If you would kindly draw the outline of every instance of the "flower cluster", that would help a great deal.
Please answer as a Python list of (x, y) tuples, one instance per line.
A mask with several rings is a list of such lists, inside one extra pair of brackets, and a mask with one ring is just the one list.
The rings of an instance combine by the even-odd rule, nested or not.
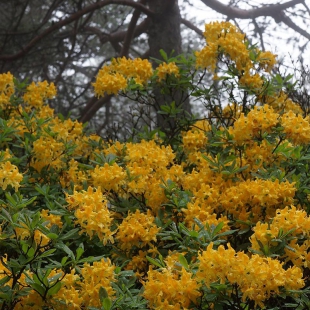
[(28, 86), (26, 92), (23, 97), (24, 101), (30, 105), (32, 107), (38, 108), (42, 106), (45, 101), (45, 100), (54, 98), (55, 97), (57, 92), (56, 89), (55, 85), (52, 83), (48, 84), (47, 80), (42, 82), (38, 82), (36, 85), (33, 81), (32, 84)]
[(191, 302), (197, 303), (197, 299), (201, 294), (199, 291), (200, 286), (190, 273), (183, 268), (179, 271), (169, 268), (165, 268), (160, 271), (155, 270), (151, 267), (147, 274), (148, 278), (147, 282), (144, 283), (145, 290), (143, 294), (148, 301), (152, 309), (189, 309)]
[(151, 213), (149, 209), (146, 214), (140, 212), (140, 210), (136, 210), (136, 212), (128, 215), (122, 222), (118, 227), (118, 231), (116, 235), (116, 239), (121, 242), (120, 248), (124, 250), (129, 250), (135, 247), (142, 248), (147, 245), (151, 245), (152, 241), (157, 242), (156, 236), (160, 229), (154, 223), (155, 218)]
[(197, 121), (191, 128), (191, 129), (183, 133), (183, 138), (182, 136), (183, 144), (184, 148), (191, 151), (196, 150), (203, 148), (206, 144), (207, 141), (206, 132), (210, 131), (210, 124), (206, 121)]
[(0, 163), (0, 187), (4, 190), (6, 190), (8, 186), (12, 186), (15, 190), (17, 192), (19, 187), (21, 186), (20, 184), (23, 179), (23, 175), (19, 172), (18, 167), (12, 164), (9, 159), (12, 157), (8, 151), (1, 153), (2, 159)]
[(121, 58), (113, 59), (111, 64), (103, 67), (99, 72), (96, 79), (95, 83), (93, 84), (95, 92), (98, 96), (104, 96), (104, 93), (111, 94), (116, 94), (120, 91), (125, 90), (128, 84), (128, 80), (133, 79), (136, 84), (145, 84), (149, 80), (153, 73), (152, 64), (147, 60), (143, 60), (139, 58), (133, 60), (123, 57)]
[(90, 174), (93, 181), (93, 185), (96, 187), (100, 187), (105, 190), (108, 191), (113, 190), (117, 192), (118, 192), (120, 187), (125, 183), (124, 181), (126, 177), (126, 173), (123, 168), (119, 166), (115, 163), (112, 165), (105, 163), (103, 167), (96, 166), (95, 168)]
[(260, 179), (252, 181), (248, 180), (228, 188), (222, 195), (220, 199), (222, 206), (229, 214), (233, 214), (236, 218), (244, 221), (249, 220), (256, 222), (261, 219), (265, 220), (274, 216), (277, 208), (287, 206), (293, 203), (296, 190), (294, 183), (284, 182), (281, 183), (277, 180), (273, 182), (269, 180), (258, 180)]
[(66, 199), (68, 204), (68, 208), (75, 210), (76, 222), (78, 224), (81, 226), (81, 232), (86, 232), (91, 238), (96, 236), (105, 244), (109, 241), (113, 243), (113, 234), (115, 233), (110, 230), (113, 218), (107, 206), (107, 202), (99, 186), (96, 191), (92, 187), (88, 187), (88, 191), (76, 192), (76, 191), (71, 195), (67, 195)]
[(270, 223), (258, 222), (253, 229), (254, 233), (250, 239), (252, 247), (255, 251), (260, 251), (262, 246), (266, 249), (277, 248), (281, 242), (287, 239), (287, 247), (285, 247), (285, 251), (282, 255), (286, 261), (291, 261), (295, 266), (302, 267), (302, 266), (307, 267), (310, 265), (310, 257), (309, 253), (310, 245), (308, 240), (310, 233), (310, 218), (304, 210), (299, 210), (294, 206), (286, 207), (281, 210), (277, 210), (276, 214)]
[(203, 282), (208, 288), (213, 283), (220, 281), (220, 283), (226, 283), (227, 280), (232, 284), (237, 284), (243, 295), (243, 301), (247, 298), (254, 300), (256, 304), (263, 308), (263, 302), (275, 294), (279, 294), (281, 286), (287, 289), (301, 289), (304, 285), (302, 278), (302, 271), (297, 267), (293, 267), (285, 270), (280, 262), (274, 259), (261, 257), (258, 255), (249, 256), (242, 252), (237, 252), (228, 244), (227, 250), (221, 244), (216, 251), (213, 248), (213, 243), (210, 243), (206, 250), (198, 255), (199, 265), (196, 276), (198, 280)]
[(262, 52), (257, 49), (249, 49), (245, 35), (235, 26), (229, 22), (214, 22), (205, 25), (205, 30), (204, 34), (207, 45), (200, 51), (196, 52), (196, 68), (205, 68), (214, 73), (221, 54), (229, 58), (234, 64), (239, 76), (239, 84), (250, 89), (255, 93), (260, 93), (264, 82), (262, 77), (259, 73), (255, 73), (255, 64), (258, 64), (258, 67), (263, 69), (269, 73), (276, 63), (276, 56), (270, 52)]
[(158, 81), (161, 81), (166, 79), (167, 75), (172, 75), (172, 74), (176, 77), (180, 76), (179, 75), (179, 69), (175, 62), (171, 62), (169, 63), (161, 63), (156, 69), (157, 73)]
[(3, 109), (10, 105), (10, 101), (9, 100), (11, 96), (14, 92), (14, 87), (13, 76), (9, 71), (8, 73), (4, 73), (0, 75), (0, 108)]
[(284, 113), (281, 119), (281, 123), (284, 128), (284, 134), (285, 132), (287, 138), (295, 144), (309, 144), (310, 140), (309, 134), (310, 128), (309, 118), (304, 118), (300, 115), (301, 114), (297, 115), (292, 111), (291, 111)]
[(279, 114), (274, 111), (270, 106), (264, 105), (263, 107), (259, 107), (255, 106), (253, 110), (252, 110), (245, 116), (242, 112), (240, 116), (236, 121), (233, 126), (229, 128), (229, 132), (233, 135), (236, 142), (240, 144), (251, 141), (255, 138), (259, 137), (266, 132), (271, 132), (272, 128), (278, 124), (279, 120)]

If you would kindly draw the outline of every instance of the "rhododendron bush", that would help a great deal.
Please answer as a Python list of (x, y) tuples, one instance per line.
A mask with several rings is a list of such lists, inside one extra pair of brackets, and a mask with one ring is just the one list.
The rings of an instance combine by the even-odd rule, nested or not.
[[(117, 58), (101, 69), (94, 84), (96, 95), (120, 94), (140, 104), (152, 104), (152, 90), (158, 87), (165, 96), (179, 90), (191, 98), (205, 103), (208, 113), (207, 118), (179, 117), (182, 106), (173, 100), (158, 108), (158, 112), (176, 124), (174, 132), (147, 129), (128, 141), (106, 141), (97, 135), (86, 133), (82, 124), (55, 114), (47, 104), (56, 94), (55, 86), (46, 82), (28, 84), (16, 81), (10, 73), (0, 75), (0, 201), (1, 205), (0, 220), (0, 309), (240, 309), (309, 309), (310, 233), (309, 201), (310, 119), (300, 105), (289, 99), (284, 85), (293, 86), (272, 71), (276, 63), (276, 56), (250, 45), (243, 34), (233, 25), (227, 22), (206, 24), (206, 46), (192, 57), (178, 56), (170, 58), (162, 51), (165, 61), (154, 68), (148, 60)], [(227, 95), (227, 104), (217, 103), (213, 96), (214, 85)], [(213, 75), (214, 83), (209, 87), (205, 77), (207, 72)]]

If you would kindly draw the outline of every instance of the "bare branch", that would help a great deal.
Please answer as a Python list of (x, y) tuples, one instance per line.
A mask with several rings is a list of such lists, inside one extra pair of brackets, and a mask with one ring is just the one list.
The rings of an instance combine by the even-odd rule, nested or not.
[(292, 0), (282, 4), (276, 4), (266, 5), (259, 8), (251, 9), (247, 10), (223, 4), (217, 0), (201, 0), (204, 4), (217, 12), (227, 16), (231, 19), (235, 18), (244, 19), (253, 19), (262, 16), (270, 16), (274, 17), (278, 15), (282, 11), (286, 9), (290, 8), (298, 4), (304, 4), (304, 0)]
[[(123, 56), (128, 56), (130, 46), (132, 39), (134, 35), (135, 29), (139, 18), (141, 14), (141, 10), (139, 9), (135, 9), (130, 22), (128, 28), (124, 42), (123, 47), (120, 54), (121, 58)], [(141, 0), (138, 2), (144, 5), (146, 2), (146, 0)]]
[(111, 95), (105, 95), (105, 96), (98, 99), (95, 97), (92, 98), (87, 104), (87, 105), (83, 111), (84, 112), (82, 116), (80, 117), (79, 121), (82, 122), (86, 122), (90, 120), (103, 105), (109, 101), (112, 97)]
[(275, 20), (277, 22), (282, 22), (292, 29), (294, 30), (309, 40), (310, 40), (310, 34), (306, 31), (301, 28), (292, 21), (284, 12), (280, 12), (276, 20), (276, 17)]
[(125, 5), (140, 9), (144, 13), (148, 16), (153, 16), (153, 12), (145, 6), (140, 3), (129, 0), (105, 0), (98, 2), (88, 6), (83, 9), (60, 21), (56, 23), (42, 32), (42, 33), (34, 38), (20, 51), (15, 54), (11, 55), (0, 55), (0, 60), (8, 61), (12, 61), (22, 57), (26, 54), (40, 41), (44, 38), (65, 25), (69, 24), (74, 21), (89, 13), (99, 9), (110, 4), (116, 4)]
[(181, 20), (182, 25), (183, 24), (192, 30), (196, 32), (199, 36), (203, 37), (203, 31), (202, 31), (197, 27), (189, 21), (183, 18)]

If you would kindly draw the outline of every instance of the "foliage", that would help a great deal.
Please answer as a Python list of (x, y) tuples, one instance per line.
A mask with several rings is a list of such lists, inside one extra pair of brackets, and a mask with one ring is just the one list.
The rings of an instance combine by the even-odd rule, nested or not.
[[(153, 105), (151, 89), (160, 86), (161, 91), (173, 98), (176, 90), (182, 90), (193, 98), (204, 102), (210, 111), (207, 119), (181, 118), (182, 110), (173, 100), (157, 109), (168, 121), (173, 120), (178, 130), (165, 132), (150, 128), (126, 142), (105, 141), (99, 136), (86, 133), (81, 123), (56, 115), (46, 102), (56, 95), (55, 86), (46, 82), (28, 84), (17, 82), (10, 73), (0, 75), (1, 154), (0, 159), (1, 249), (0, 272), (0, 309), (103, 309), (298, 309), (309, 309), (309, 245), (310, 225), (308, 196), (310, 192), (308, 172), (310, 121), (299, 105), (290, 100), (284, 92), (281, 78), (271, 74), (276, 57), (250, 45), (243, 34), (230, 23), (214, 23), (206, 26), (207, 46), (194, 57), (169, 57), (153, 71), (147, 61), (119, 59), (102, 68), (94, 85), (97, 95), (118, 91), (139, 104)], [(224, 107), (214, 99), (212, 87), (206, 88), (204, 81), (206, 67), (216, 72), (215, 84), (229, 94), (229, 104)]]

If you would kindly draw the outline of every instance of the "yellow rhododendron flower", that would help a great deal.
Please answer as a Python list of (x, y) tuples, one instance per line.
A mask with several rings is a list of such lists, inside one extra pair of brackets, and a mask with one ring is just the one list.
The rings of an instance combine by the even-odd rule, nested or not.
[[(285, 234), (292, 230), (289, 235), (290, 236), (297, 237), (294, 239), (290, 240), (288, 244), (291, 249), (285, 247), (285, 255), (284, 257), (286, 261), (291, 261), (295, 266), (302, 267), (302, 266), (306, 267), (310, 265), (310, 261), (307, 254), (310, 248), (310, 245), (308, 239), (310, 235), (310, 218), (304, 210), (299, 210), (294, 206), (292, 206), (283, 208), (282, 210), (278, 209), (275, 216), (271, 221), (271, 223), (258, 222), (253, 229), (254, 233), (250, 239), (252, 249), (260, 251), (260, 243), (264, 246), (270, 247), (278, 245), (278, 241), (273, 241), (271, 240), (281, 238), (278, 233)], [(302, 238), (299, 242), (297, 238), (298, 238)]]
[(135, 213), (130, 213), (122, 222), (118, 227), (118, 231), (116, 235), (116, 239), (121, 242), (120, 248), (124, 250), (128, 250), (135, 246), (141, 248), (147, 245), (151, 245), (151, 242), (157, 240), (156, 236), (160, 229), (156, 225), (154, 222), (155, 218), (154, 218), (149, 209), (146, 214), (139, 212), (141, 211), (137, 209)]
[(182, 268), (181, 271), (170, 269), (172, 268), (163, 268), (160, 270), (154, 270), (151, 266), (147, 275), (147, 279), (144, 283), (143, 281), (144, 291), (143, 295), (149, 302), (151, 309), (176, 309), (174, 310), (189, 309), (190, 302), (196, 303), (201, 294), (199, 291), (200, 286), (191, 273)]
[(200, 120), (202, 121), (197, 121), (187, 132), (183, 132), (182, 137), (183, 146), (185, 150), (194, 151), (195, 151), (202, 148), (206, 146), (207, 140), (206, 132), (211, 130), (211, 125), (205, 120)]
[(37, 84), (33, 82), (27, 87), (26, 92), (23, 97), (24, 101), (28, 103), (31, 106), (35, 108), (41, 108), (43, 105), (45, 100), (47, 99), (51, 99), (55, 97), (57, 92), (54, 83), (50, 83), (50, 84), (46, 81), (42, 81), (44, 82), (38, 82)]
[(94, 90), (95, 92), (98, 97), (103, 97), (106, 92), (109, 95), (113, 94), (117, 94), (120, 91), (125, 90), (127, 86), (127, 82), (123, 75), (119, 73), (109, 73), (100, 70), (96, 78), (96, 82), (94, 84), (93, 82)]
[(117, 58), (112, 60), (111, 64), (103, 67), (99, 72), (96, 78), (96, 80), (93, 84), (95, 92), (98, 97), (103, 96), (105, 93), (110, 94), (117, 94), (118, 92), (126, 89), (128, 84), (128, 80), (132, 78), (138, 84), (145, 84), (149, 80), (153, 73), (152, 65), (148, 60), (144, 59), (137, 58), (133, 60), (123, 57), (121, 58)]
[(221, 244), (217, 250), (213, 249), (213, 243), (210, 243), (206, 250), (202, 252), (198, 255), (199, 266), (196, 275), (197, 280), (202, 282), (208, 287), (219, 280), (222, 284), (228, 280), (231, 284), (237, 284), (242, 293), (242, 298), (244, 302), (248, 299), (255, 301), (256, 305), (263, 307), (265, 301), (275, 294), (279, 294), (281, 286), (287, 289), (299, 289), (304, 286), (303, 275), (301, 269), (297, 267), (292, 267), (287, 270), (283, 269), (282, 263), (275, 259), (261, 257), (255, 254), (250, 257), (242, 252), (237, 252), (228, 244), (227, 250)]
[(157, 72), (158, 81), (161, 81), (166, 79), (167, 75), (172, 75), (172, 73), (175, 77), (179, 77), (179, 69), (175, 62), (172, 62), (168, 63), (162, 63), (156, 68)]
[(111, 283), (115, 281), (115, 274), (114, 276), (115, 265), (113, 265), (109, 259), (101, 259), (101, 261), (94, 262), (91, 266), (89, 263), (85, 263), (81, 269), (81, 275), (84, 281), (77, 282), (81, 298), (83, 302), (83, 306), (86, 308), (91, 307), (95, 307), (100, 308), (102, 305), (99, 296), (99, 291), (102, 286), (105, 289), (109, 297), (112, 298), (115, 294), (115, 292), (111, 285)]
[(73, 195), (67, 195), (66, 200), (69, 205), (68, 206), (69, 209), (75, 209), (76, 223), (81, 226), (81, 232), (87, 233), (92, 239), (95, 235), (102, 241), (104, 245), (108, 242), (114, 243), (113, 234), (116, 234), (110, 230), (113, 218), (109, 210), (107, 205), (107, 201), (105, 197), (102, 193), (99, 186), (95, 192), (92, 187), (88, 187), (88, 191), (82, 191), (80, 192), (74, 191)]
[(266, 132), (271, 132), (273, 127), (275, 127), (279, 122), (279, 114), (275, 113), (273, 109), (267, 105), (262, 106), (264, 107), (259, 107), (255, 106), (246, 116), (242, 113), (241, 113), (240, 117), (236, 120), (233, 126), (229, 128), (229, 133), (233, 135), (235, 140), (237, 144), (242, 144), (250, 141), (254, 138), (259, 137)]
[(309, 136), (310, 128), (310, 124), (309, 117), (304, 118), (300, 115), (301, 114), (297, 115), (292, 111), (291, 111), (284, 113), (281, 118), (281, 124), (284, 128), (284, 133), (286, 134), (286, 138), (296, 145), (301, 144), (308, 144), (310, 141), (310, 134)]
[(8, 185), (12, 186), (15, 190), (16, 193), (21, 185), (20, 184), (23, 179), (23, 175), (19, 172), (18, 167), (14, 165), (8, 160), (5, 161), (0, 163), (0, 187), (4, 190), (6, 190)]
[(10, 100), (11, 95), (13, 95), (15, 90), (14, 91), (14, 86), (13, 75), (9, 72), (7, 73), (0, 74), (0, 108), (4, 109), (10, 104), (9, 100)]
[(269, 51), (260, 51), (256, 60), (259, 62), (260, 67), (264, 69), (266, 72), (270, 72), (274, 67), (274, 66), (277, 62), (276, 57), (278, 56), (276, 55), (275, 55)]
[(93, 185), (96, 187), (100, 187), (105, 190), (109, 191), (113, 190), (117, 192), (122, 185), (125, 184), (126, 174), (126, 173), (123, 168), (119, 166), (115, 163), (112, 165), (107, 164), (109, 163), (105, 163), (104, 166), (100, 167), (97, 165), (94, 170), (90, 173), (91, 179), (92, 177)]
[[(250, 220), (254, 222), (267, 219), (274, 217), (276, 211), (280, 206), (284, 207), (292, 204), (293, 203), (296, 190), (294, 183), (284, 182), (279, 183), (279, 179), (274, 181), (257, 179), (253, 181), (249, 180), (241, 182), (226, 189), (222, 194), (219, 201), (228, 214), (233, 214), (237, 219), (245, 221)], [(246, 213), (247, 218), (240, 218), (241, 214), (243, 217)], [(262, 208), (264, 208), (264, 212), (262, 212)]]
[(51, 167), (55, 169), (60, 169), (66, 164), (61, 160), (65, 150), (65, 146), (63, 142), (59, 142), (54, 138), (48, 135), (49, 136), (40, 136), (40, 138), (33, 142), (33, 157), (31, 162), (31, 166), (39, 172), (46, 166)]

